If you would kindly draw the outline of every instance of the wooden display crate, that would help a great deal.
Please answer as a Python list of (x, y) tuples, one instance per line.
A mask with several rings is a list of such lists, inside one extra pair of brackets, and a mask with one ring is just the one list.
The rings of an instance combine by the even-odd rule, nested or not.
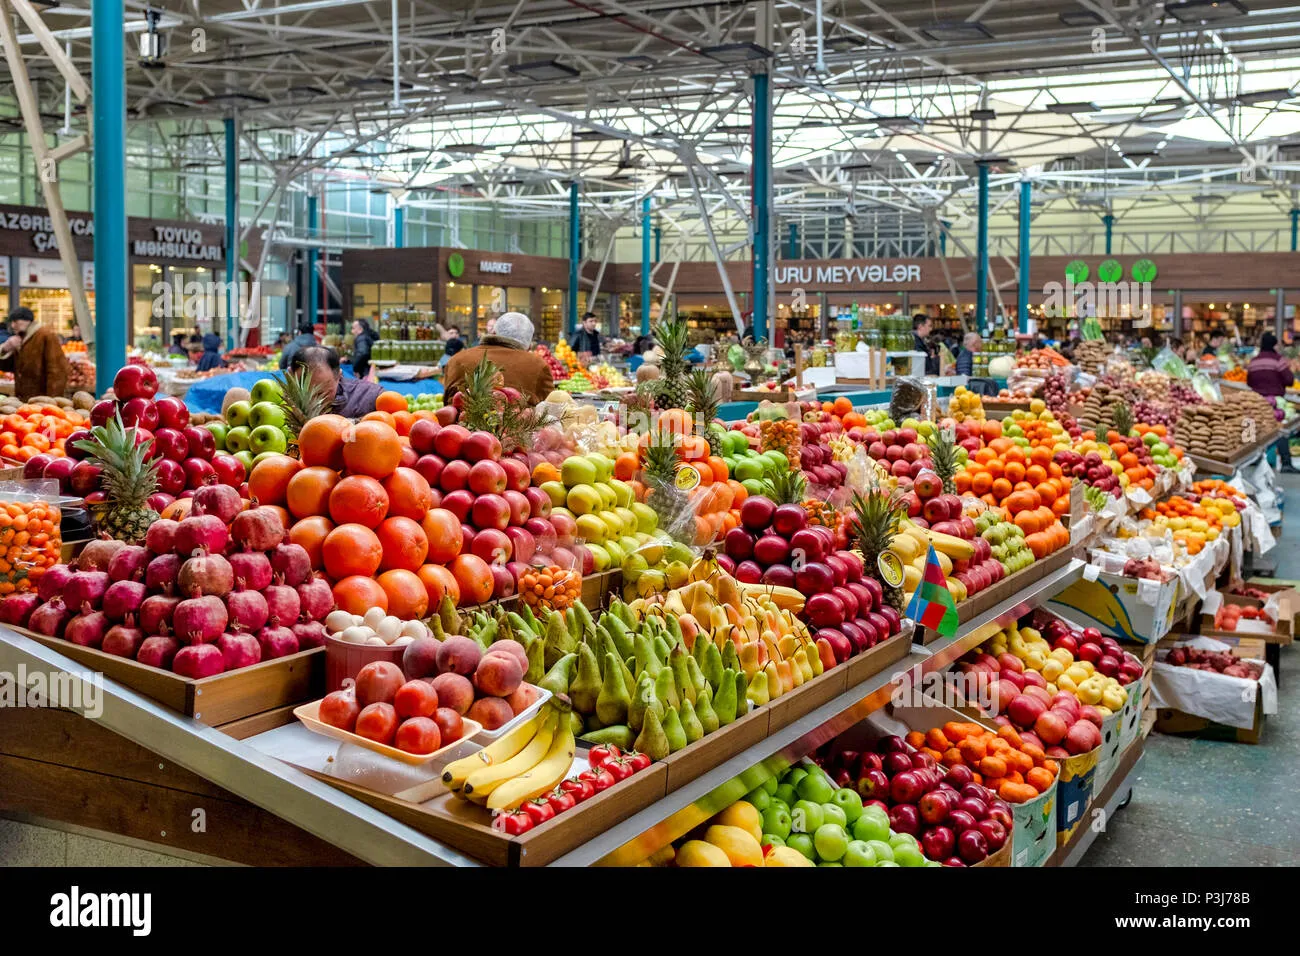
[(178, 712), (212, 727), (324, 696), (325, 651), (322, 647), (196, 680), (105, 652), (15, 627), (16, 631), (113, 680)]

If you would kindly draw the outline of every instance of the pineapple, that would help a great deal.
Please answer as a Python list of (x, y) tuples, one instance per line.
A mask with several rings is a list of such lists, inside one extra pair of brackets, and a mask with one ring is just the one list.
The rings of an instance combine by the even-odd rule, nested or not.
[(508, 454), (519, 449), (531, 446), (537, 432), (550, 425), (557, 424), (557, 419), (530, 405), (522, 398), (510, 398), (501, 390), (504, 380), (500, 369), (487, 359), (483, 359), (479, 364), (467, 372), (461, 391), (465, 402), (458, 421), (469, 429), (489, 432), (500, 440), (503, 451)]
[(932, 466), (937, 476), (941, 479), (943, 494), (956, 494), (954, 476), (960, 466), (955, 443), (955, 436), (952, 430), (945, 428), (939, 428), (929, 436), (927, 442), (931, 451)]
[(134, 544), (142, 542), (149, 527), (160, 515), (147, 504), (148, 497), (157, 491), (157, 462), (147, 460), (148, 444), (137, 444), (135, 428), (125, 429), (119, 413), (112, 420), (91, 430), (92, 439), (77, 441), (76, 446), (103, 468), (103, 480), (108, 504), (96, 518), (97, 530), (119, 540)]
[(688, 385), (691, 407), (696, 417), (701, 423), (701, 433), (709, 443), (711, 455), (722, 455), (723, 430), (716, 422), (719, 406), (718, 391), (716, 383), (710, 373), (702, 369), (697, 369), (689, 374)]
[(793, 468), (783, 471), (778, 471), (764, 481), (764, 494), (776, 504), (799, 504), (803, 502), (806, 489), (806, 482), (801, 471)]
[(673, 435), (656, 431), (645, 449), (642, 467), (644, 480), (649, 491), (645, 502), (657, 513), (659, 527), (674, 537), (687, 543), (693, 543), (695, 536), (694, 509), (688, 494), (676, 486), (676, 476), (680, 465)]
[(876, 579), (881, 586), (886, 601), (901, 614), (903, 610), (903, 594), (900, 588), (891, 586), (881, 577), (877, 564), (877, 556), (887, 549), (899, 526), (906, 509), (897, 490), (887, 492), (883, 490), (869, 491), (865, 496), (855, 492), (852, 501), (853, 513), (850, 523), (850, 534), (856, 542), (864, 558), (864, 573)]
[(688, 367), (686, 356), (690, 349), (687, 326), (684, 320), (676, 319), (669, 321), (661, 321), (654, 331), (654, 338), (663, 355), (660, 365), (662, 376), (657, 391), (658, 405), (661, 409), (674, 408), (685, 408), (690, 397), (687, 379)]
[(279, 382), (282, 393), (281, 404), (286, 416), (285, 426), (291, 438), (296, 438), (308, 421), (329, 412), (331, 406), (322, 388), (312, 381), (310, 370), (306, 368), (288, 369)]
[(1130, 407), (1124, 403), (1115, 403), (1111, 409), (1111, 420), (1113, 428), (1123, 439), (1130, 436), (1133, 426), (1133, 418)]

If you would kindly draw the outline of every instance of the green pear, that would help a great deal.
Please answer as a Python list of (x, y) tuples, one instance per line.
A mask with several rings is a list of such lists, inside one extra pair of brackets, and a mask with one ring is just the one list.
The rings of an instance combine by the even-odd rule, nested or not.
[(652, 640), (644, 633), (638, 633), (634, 640), (634, 652), (636, 663), (635, 671), (638, 675), (645, 672), (656, 678), (663, 666), (662, 662), (657, 658)]
[(704, 693), (699, 695), (695, 709), (697, 717), (705, 735), (709, 734), (717, 730), (720, 725), (720, 720), (712, 705), (712, 693), (706, 689)]
[(737, 718), (737, 685), (734, 677), (735, 671), (728, 669), (723, 672), (716, 699), (712, 704), (720, 726), (726, 726)]
[(605, 722), (601, 721), (595, 713), (584, 716), (583, 724), (584, 732), (589, 733), (598, 731), (606, 726)]
[(565, 625), (564, 616), (552, 611), (547, 626), (545, 641), (545, 653), (544, 660), (547, 667), (553, 667), (555, 662), (567, 654), (576, 652), (579, 642), (570, 634)]
[(655, 678), (655, 696), (667, 707), (675, 707), (679, 703), (679, 699), (671, 668), (663, 667)]
[(670, 643), (675, 644), (679, 642), (683, 642), (683, 636), (678, 619), (674, 614), (667, 617), (667, 630), (670, 637)]
[(460, 633), (460, 618), (456, 610), (455, 604), (448, 595), (444, 595), (437, 612), (443, 632), (448, 635), (456, 635)]
[(746, 696), (756, 707), (768, 704), (770, 699), (767, 674), (763, 671), (757, 671), (748, 684)]
[(689, 699), (683, 702), (680, 714), (680, 721), (688, 744), (693, 743), (703, 737), (705, 732), (692, 703)]
[(621, 667), (613, 654), (607, 655), (605, 677), (598, 695), (596, 705), (596, 714), (607, 726), (625, 722), (628, 716), (630, 697), (629, 691), (625, 685)]
[(628, 630), (627, 625), (616, 614), (609, 614), (606, 627), (614, 642), (621, 660), (634, 656), (634, 647), (633, 632)]
[(677, 709), (671, 707), (667, 709), (663, 723), (663, 731), (668, 740), (670, 752), (676, 752), (684, 748), (689, 743)]
[(654, 679), (644, 672), (637, 680), (629, 702), (628, 715), (628, 724), (636, 731), (640, 731), (643, 725), (647, 709), (656, 710), (661, 706), (655, 694)]
[(699, 697), (709, 686), (705, 678), (702, 670), (700, 666), (693, 657), (686, 657), (686, 667), (690, 681), (694, 689), (696, 702)]
[(646, 708), (644, 723), (634, 743), (634, 749), (648, 755), (652, 760), (659, 761), (665, 759), (671, 752), (671, 747), (660, 718), (654, 708)]
[(736, 715), (738, 719), (747, 715), (749, 711), (746, 701), (748, 689), (748, 679), (743, 670), (737, 670), (733, 677), (735, 686), (737, 703), (736, 708)]
[(622, 676), (624, 687), (628, 689), (629, 699), (637, 684), (637, 681), (632, 672), (624, 661), (611, 653), (609, 655), (613, 656)]
[(697, 634), (691, 649), (692, 656), (703, 669), (706, 660), (707, 648), (713, 644), (704, 632), (697, 633)]
[(670, 655), (669, 661), (679, 698), (694, 701), (697, 692), (687, 667), (687, 661), (691, 659), (682, 645), (676, 645)]
[[(584, 715), (589, 715), (596, 711), (597, 697), (601, 690), (602, 684), (599, 663), (591, 647), (586, 644), (580, 644), (577, 651), (577, 671), (569, 686), (568, 694), (574, 708)], [(605, 721), (612, 724), (617, 721)]]
[(544, 656), (545, 650), (544, 641), (540, 639), (533, 639), (527, 647), (528, 668), (525, 674), (524, 680), (529, 683), (537, 685), (545, 675)]
[(636, 736), (627, 725), (618, 724), (605, 727), (582, 735), (581, 739), (594, 744), (614, 744), (624, 751), (632, 748)]
[(725, 668), (722, 656), (716, 645), (711, 642), (706, 642), (707, 646), (701, 666), (706, 681), (715, 692), (720, 688)]
[(735, 643), (729, 639), (724, 641), (724, 646), (721, 652), (721, 656), (724, 669), (730, 669), (734, 671), (740, 671), (741, 669), (738, 653)]
[(577, 711), (571, 709), (568, 714), (571, 728), (575, 736), (581, 736), (586, 730), (583, 718)]
[(563, 656), (554, 663), (536, 686), (549, 691), (554, 695), (567, 694), (569, 690), (570, 676), (578, 657), (576, 653), (571, 653)]

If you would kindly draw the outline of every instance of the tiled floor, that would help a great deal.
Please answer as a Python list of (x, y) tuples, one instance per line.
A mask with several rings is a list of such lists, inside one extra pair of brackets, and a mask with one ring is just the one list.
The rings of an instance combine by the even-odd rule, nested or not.
[[(1151, 734), (1130, 805), (1119, 812), (1085, 857), (1084, 866), (1300, 865), (1300, 804), (1293, 798), (1300, 778), (1300, 712), (1294, 704), (1300, 673), (1300, 647), (1282, 649), (1279, 713), (1268, 718), (1260, 744), (1219, 743)], [(1300, 580), (1300, 515), (1283, 524), (1283, 537), (1279, 542), (1276, 577)], [(1287, 499), (1293, 508), (1300, 508), (1300, 476), (1288, 475), (1282, 477)]]

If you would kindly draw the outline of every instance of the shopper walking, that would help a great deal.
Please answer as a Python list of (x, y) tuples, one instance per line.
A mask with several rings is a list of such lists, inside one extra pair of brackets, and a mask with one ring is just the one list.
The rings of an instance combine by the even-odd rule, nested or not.
[(369, 375), (372, 350), (372, 346), (377, 337), (368, 322), (363, 319), (357, 319), (352, 323), (351, 330), (354, 340), (351, 361), (353, 374), (361, 380)]
[(15, 380), (15, 395), (20, 401), (40, 395), (58, 398), (63, 397), (68, 385), (69, 366), (58, 335), (38, 323), (30, 309), (20, 307), (10, 312), (8, 321), (10, 336), (0, 346), (0, 368), (13, 372)]
[[(1294, 382), (1294, 376), (1287, 360), (1276, 351), (1277, 339), (1273, 332), (1266, 332), (1261, 339), (1259, 352), (1251, 361), (1247, 370), (1247, 386), (1270, 401), (1270, 405), (1275, 405), (1275, 399), (1284, 396), (1287, 388)], [(1300, 471), (1292, 465), (1288, 436), (1277, 440), (1274, 446), (1282, 465), (1281, 470), (1287, 473), (1296, 473)]]
[(202, 352), (197, 363), (197, 370), (201, 372), (223, 367), (227, 364), (220, 354), (221, 344), (221, 337), (211, 331), (202, 337)]
[(531, 348), (535, 329), (530, 319), (521, 313), (511, 312), (498, 317), (493, 334), (483, 336), (478, 345), (458, 352), (447, 364), (444, 377), (446, 399), (448, 403), (469, 372), (486, 358), (501, 371), (506, 384), (519, 390), (530, 403), (542, 402), (553, 389), (553, 380), (549, 366), (544, 358)]

